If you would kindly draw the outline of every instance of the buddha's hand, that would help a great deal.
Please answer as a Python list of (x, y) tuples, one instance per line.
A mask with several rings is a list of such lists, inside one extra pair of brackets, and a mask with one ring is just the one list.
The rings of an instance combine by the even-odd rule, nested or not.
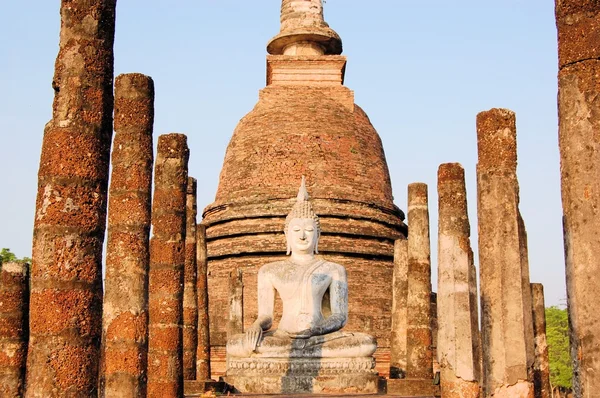
[(246, 352), (250, 353), (254, 351), (258, 344), (261, 339), (263, 332), (261, 326), (257, 324), (253, 324), (245, 333), (243, 345)]

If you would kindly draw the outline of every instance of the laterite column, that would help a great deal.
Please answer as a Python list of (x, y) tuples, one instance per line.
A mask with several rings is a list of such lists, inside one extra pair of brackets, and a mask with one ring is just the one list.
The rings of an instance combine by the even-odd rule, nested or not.
[(228, 338), (234, 335), (243, 333), (243, 285), (242, 272), (239, 268), (229, 273), (229, 317), (227, 327), (227, 332)]
[(387, 382), (387, 393), (402, 396), (427, 396), (439, 394), (439, 387), (433, 384), (433, 350), (431, 301), (433, 297), (431, 283), (429, 218), (427, 185), (422, 183), (413, 183), (408, 186), (408, 241), (396, 240), (394, 255), (394, 268), (390, 371), (390, 378)]
[(142, 398), (146, 396), (148, 333), (148, 281), (149, 259), (149, 235), (151, 220), (151, 192), (153, 157), (154, 83), (150, 77), (140, 74), (122, 74), (115, 79), (115, 134), (112, 155), (112, 173), (109, 195), (107, 248), (103, 321), (103, 371), (100, 396), (107, 397), (125, 396)]
[(550, 398), (552, 395), (550, 380), (549, 357), (548, 346), (546, 336), (546, 322), (545, 311), (544, 292), (543, 285), (539, 283), (531, 283), (533, 302), (533, 319), (535, 342), (534, 378), (533, 378), (535, 393), (535, 398)]
[(432, 342), (430, 313), (431, 279), (430, 254), (430, 238), (427, 185), (423, 183), (413, 183), (408, 185), (408, 223), (409, 227), (408, 246), (408, 295), (407, 302), (408, 306), (407, 349), (407, 378), (429, 380), (433, 379), (432, 368), (432, 352), (431, 348)]
[(167, 134), (159, 137), (155, 168), (154, 193), (152, 209), (152, 237), (150, 243), (149, 306), (148, 398), (180, 398), (183, 393), (183, 339), (182, 335), (183, 313), (183, 296), (186, 220), (186, 194), (188, 174), (187, 170), (189, 154), (186, 135), (181, 134)]
[(438, 342), (437, 348), (441, 371), (441, 391), (445, 398), (455, 398), (479, 397), (480, 364), (479, 359), (479, 334), (476, 274), (470, 242), (470, 226), (468, 216), (464, 168), (458, 163), (441, 164), (438, 170), (438, 288), (437, 300)]
[(392, 322), (390, 340), (390, 379), (402, 379), (406, 377), (407, 359), (407, 340), (408, 306), (407, 302), (408, 294), (408, 241), (404, 239), (395, 240), (394, 253), (393, 292), (391, 322)]
[(573, 389), (576, 397), (591, 397), (600, 392), (600, 312), (597, 307), (600, 300), (600, 292), (597, 281), (600, 270), (600, 191), (600, 116), (598, 112), (600, 105), (600, 1), (562, 0), (556, 2), (556, 23), (558, 34), (558, 55), (559, 61), (558, 92), (559, 144), (560, 149), (564, 237), (571, 350), (574, 376)]
[(4, 398), (19, 398), (23, 396), (25, 384), (25, 373), (28, 333), (29, 268), (29, 264), (18, 262), (7, 262), (0, 265), (0, 396)]
[(207, 254), (206, 229), (204, 225), (198, 223), (197, 228), (197, 278), (198, 320), (198, 338), (196, 360), (196, 379), (201, 381), (211, 379), (210, 353), (209, 319), (208, 306), (207, 266)]
[(113, 48), (116, 0), (62, 0), (59, 52), (56, 61), (52, 85), (55, 91), (52, 118), (45, 128), (39, 169), (32, 256), (30, 308), (30, 336), (27, 361), (27, 384), (25, 397), (88, 397), (97, 394), (100, 351), (102, 307), (102, 249), (106, 225), (107, 189), (112, 131), (113, 99)]
[(197, 253), (196, 241), (197, 237), (196, 230), (197, 201), (196, 197), (197, 191), (197, 180), (188, 176), (186, 203), (186, 227), (185, 250), (184, 290), (183, 303), (183, 348), (184, 380), (196, 380), (196, 355), (198, 340), (198, 331), (197, 333), (198, 319), (197, 284)]
[(533, 336), (531, 318), (531, 298), (527, 299), (526, 295), (531, 293), (529, 283), (524, 287), (526, 259), (522, 259), (524, 232), (519, 212), (519, 194), (516, 172), (517, 158), (515, 113), (509, 110), (495, 108), (477, 115), (478, 162), (477, 167), (480, 279), (481, 288), (483, 367), (483, 391), (485, 397), (533, 397), (532, 371), (533, 367), (533, 341), (528, 338)]

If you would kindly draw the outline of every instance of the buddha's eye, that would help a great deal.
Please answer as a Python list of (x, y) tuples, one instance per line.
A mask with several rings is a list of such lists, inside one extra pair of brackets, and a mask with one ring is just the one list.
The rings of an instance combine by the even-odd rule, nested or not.
[(300, 231), (300, 227), (296, 226), (294, 228), (293, 226), (293, 231), (298, 232)]
[(315, 230), (313, 229), (315, 228), (309, 227), (304, 230), (308, 232), (312, 232)]

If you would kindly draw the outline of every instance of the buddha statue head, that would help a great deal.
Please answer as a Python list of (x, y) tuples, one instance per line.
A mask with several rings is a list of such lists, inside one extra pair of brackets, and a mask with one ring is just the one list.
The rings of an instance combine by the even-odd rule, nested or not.
[(287, 216), (285, 222), (284, 232), (286, 237), (287, 245), (287, 249), (286, 254), (294, 253), (301, 254), (311, 254), (318, 253), (318, 241), (321, 233), (319, 218), (314, 211), (305, 185), (305, 177), (302, 175), (302, 182), (298, 193), (296, 202)]

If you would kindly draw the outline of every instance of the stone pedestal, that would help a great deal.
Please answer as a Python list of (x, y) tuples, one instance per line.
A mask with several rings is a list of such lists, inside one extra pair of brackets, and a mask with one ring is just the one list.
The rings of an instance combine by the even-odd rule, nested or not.
[(374, 371), (375, 361), (373, 357), (339, 358), (277, 358), (252, 357), (248, 358), (227, 358), (227, 375), (223, 380), (233, 388), (234, 392), (247, 393), (280, 394), (318, 393), (322, 394), (377, 393), (379, 389), (379, 375)]

